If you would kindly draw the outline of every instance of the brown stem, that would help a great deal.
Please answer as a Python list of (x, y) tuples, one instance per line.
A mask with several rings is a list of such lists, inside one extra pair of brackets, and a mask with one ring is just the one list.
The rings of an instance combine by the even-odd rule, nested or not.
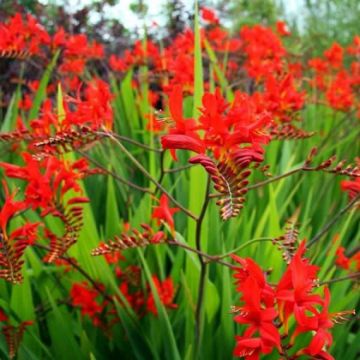
[[(160, 155), (160, 175), (158, 181), (158, 182), (160, 185), (165, 175), (164, 162), (165, 157), (165, 153), (163, 150)], [(158, 189), (159, 191), (159, 188), (156, 188), (155, 191), (155, 195)]]
[(281, 174), (277, 176), (272, 177), (268, 179), (254, 184), (247, 187), (248, 190), (252, 190), (263, 186), (273, 182), (276, 181), (280, 180), (284, 178), (292, 175), (296, 173), (304, 170), (304, 166), (301, 166), (283, 174)]
[[(307, 166), (306, 161), (302, 166), (294, 169), (282, 174), (275, 176), (272, 177), (268, 179), (254, 184), (247, 187), (247, 190), (253, 190), (259, 188), (268, 184), (282, 179), (302, 171), (309, 171), (307, 172), (316, 171), (326, 171), (328, 170), (324, 168), (314, 167)], [(215, 198), (223, 196), (222, 194), (216, 194), (218, 193), (214, 194), (209, 194), (210, 198)], [(340, 173), (339, 174), (335, 172), (334, 174), (337, 175), (344, 175)], [(330, 172), (332, 171), (327, 171)]]
[[(303, 166), (301, 166), (290, 171), (276, 176), (274, 176), (268, 179), (254, 184), (247, 187), (247, 190), (253, 190), (259, 188), (268, 184), (282, 179), (292, 175), (301, 171), (307, 170), (309, 171), (310, 169)], [(216, 198), (224, 196), (221, 194), (215, 193), (217, 194), (210, 194), (209, 197), (212, 198)]]
[(189, 169), (190, 168), (195, 165), (191, 164), (187, 164), (189, 165), (186, 165), (179, 167), (171, 169), (164, 169), (164, 172), (167, 173), (173, 173)]
[(121, 141), (123, 141), (141, 148), (146, 150), (155, 152), (160, 153), (164, 152), (163, 151), (162, 149), (153, 148), (145, 144), (139, 142), (135, 140), (122, 135), (117, 134), (112, 132), (110, 132), (112, 133), (99, 131), (95, 133), (97, 134), (105, 137), (109, 137), (111, 138), (113, 137)]
[(173, 239), (173, 240), (168, 241), (167, 244), (175, 246), (180, 247), (188, 251), (196, 254), (208, 260), (208, 262), (215, 262), (223, 265), (228, 267), (232, 269), (235, 269), (236, 267), (230, 263), (222, 260), (220, 256), (215, 255), (211, 255), (189, 246), (184, 243), (179, 242)]
[(197, 222), (198, 218), (191, 211), (186, 208), (175, 199), (157, 180), (152, 177), (152, 176), (141, 164), (125, 147), (117, 138), (112, 136), (112, 133), (107, 134), (111, 140), (112, 139), (119, 147), (124, 153), (133, 163), (151, 182), (155, 184), (160, 191), (166, 194), (173, 204), (179, 208), (188, 216)]
[[(199, 258), (201, 268), (200, 269), (200, 277), (198, 291), (197, 304), (195, 314), (195, 340), (197, 345), (196, 348), (200, 350), (202, 338), (201, 330), (202, 326), (202, 309), (203, 301), (205, 293), (205, 284), (207, 268), (206, 263), (201, 255), (199, 254), (198, 258)], [(206, 189), (205, 193), (205, 197), (201, 211), (196, 223), (195, 237), (196, 249), (200, 252), (201, 250), (201, 233), (203, 221), (205, 217), (206, 211), (210, 200), (209, 196), (210, 188), (210, 177), (208, 177)]]
[(87, 159), (90, 162), (102, 170), (102, 171), (111, 176), (118, 181), (126, 185), (142, 192), (151, 194), (152, 193), (150, 189), (142, 187), (123, 178), (114, 172), (105, 168), (101, 163), (94, 159), (84, 152), (80, 150), (77, 150), (77, 152)]
[(323, 286), (329, 284), (339, 282), (346, 280), (352, 280), (358, 278), (360, 278), (360, 272), (355, 272), (357, 273), (352, 273), (348, 275), (341, 277), (334, 278), (326, 281), (319, 282), (319, 286)]

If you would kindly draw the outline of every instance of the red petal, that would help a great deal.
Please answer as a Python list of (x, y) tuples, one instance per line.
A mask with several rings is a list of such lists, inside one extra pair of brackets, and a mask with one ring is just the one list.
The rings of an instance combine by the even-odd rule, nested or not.
[(166, 135), (161, 138), (162, 147), (165, 149), (181, 149), (193, 151), (197, 153), (201, 153), (205, 152), (205, 147), (202, 141), (198, 139), (186, 135), (176, 134), (168, 134), (170, 135)]

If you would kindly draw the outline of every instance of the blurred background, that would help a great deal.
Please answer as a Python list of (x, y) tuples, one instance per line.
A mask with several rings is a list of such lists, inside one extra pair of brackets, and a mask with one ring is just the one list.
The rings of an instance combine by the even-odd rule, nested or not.
[[(149, 36), (154, 38), (169, 39), (185, 28), (192, 25), (193, 16), (194, 0), (0, 0), (0, 20), (18, 11), (29, 12), (37, 16), (48, 29), (53, 29), (57, 26), (63, 26), (66, 31), (73, 33), (87, 33), (89, 37), (107, 44), (112, 51), (121, 51), (124, 47), (143, 34), (145, 27)], [(285, 20), (293, 33), (301, 36), (303, 42), (313, 55), (321, 52), (331, 43), (335, 40), (343, 44), (351, 42), (353, 37), (359, 30), (360, 0), (199, 0), (199, 5), (216, 9), (223, 25), (235, 32), (244, 24), (250, 24), (261, 23), (265, 25), (271, 25), (278, 19)]]

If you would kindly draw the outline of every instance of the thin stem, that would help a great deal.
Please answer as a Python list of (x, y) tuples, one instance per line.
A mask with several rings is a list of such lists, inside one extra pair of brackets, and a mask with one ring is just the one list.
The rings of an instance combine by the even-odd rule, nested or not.
[(330, 284), (347, 280), (352, 280), (358, 278), (360, 278), (360, 272), (355, 272), (357, 273), (352, 273), (348, 275), (331, 279), (326, 281), (319, 282), (319, 286), (323, 286), (329, 284)]
[(117, 138), (113, 137), (111, 133), (107, 134), (120, 148), (125, 154), (136, 166), (148, 179), (158, 187), (160, 191), (166, 194), (171, 201), (187, 215), (194, 220), (197, 221), (198, 219), (191, 211), (186, 208), (175, 199), (158, 181), (151, 176), (151, 175), (141, 164), (126, 148)]
[[(254, 184), (247, 187), (247, 190), (251, 190), (259, 188), (268, 184), (282, 179), (292, 175), (299, 172), (304, 171), (308, 172), (315, 171), (319, 171), (323, 170), (326, 171), (326, 168), (325, 170), (321, 168), (315, 167), (310, 167), (305, 163), (300, 167), (296, 168), (285, 173), (275, 176), (272, 177), (268, 179)], [(217, 198), (223, 196), (222, 194), (216, 194), (218, 193), (214, 194), (210, 194), (210, 198)]]
[(167, 173), (175, 173), (181, 171), (186, 170), (194, 166), (193, 164), (190, 164), (186, 165), (179, 167), (171, 169), (164, 169), (164, 172)]
[(267, 237), (264, 237), (260, 238), (252, 239), (246, 242), (234, 249), (226, 253), (219, 255), (213, 255), (211, 260), (208, 261), (216, 261), (227, 257), (237, 252), (238, 252), (251, 245), (258, 242), (266, 242), (274, 240), (272, 239), (274, 238)]
[(277, 176), (272, 177), (268, 179), (254, 184), (247, 187), (248, 190), (252, 190), (263, 186), (273, 182), (284, 178), (292, 175), (296, 173), (304, 170), (304, 167), (302, 166), (298, 168), (296, 168), (288, 172), (281, 174)]
[(310, 247), (322, 238), (330, 229), (342, 216), (343, 215), (355, 205), (360, 198), (360, 194), (359, 194), (353, 198), (348, 204), (347, 206), (346, 206), (337, 213), (323, 228), (323, 229), (308, 242), (307, 246)]
[[(165, 175), (164, 162), (165, 157), (165, 153), (163, 150), (160, 155), (160, 175), (158, 181), (158, 182), (160, 185)], [(155, 195), (156, 193), (159, 188), (156, 188), (155, 191)]]
[(211, 255), (191, 247), (174, 239), (169, 241), (168, 240), (167, 244), (175, 246), (180, 247), (190, 252), (200, 255), (200, 256), (209, 260), (209, 262), (215, 262), (221, 264), (230, 268), (233, 269), (236, 267), (230, 263), (227, 262), (222, 260), (216, 256)]
[[(65, 261), (69, 264), (88, 280), (92, 285), (96, 291), (104, 297), (104, 298), (112, 303), (114, 303), (114, 302), (113, 298), (112, 298), (104, 292), (104, 290), (85, 270), (72, 259), (71, 258), (64, 255), (63, 255), (59, 257), (59, 258)], [(52, 250), (48, 247), (44, 245), (40, 244), (34, 244), (33, 246), (47, 251), (51, 251)]]
[(152, 192), (150, 189), (142, 187), (123, 178), (114, 172), (105, 168), (101, 163), (94, 159), (84, 152), (80, 150), (76, 151), (88, 160), (88, 161), (92, 163), (103, 171), (107, 174), (111, 176), (118, 181), (126, 185), (142, 192), (151, 194)]
[[(282, 179), (304, 170), (311, 170), (308, 168), (304, 168), (306, 167), (302, 166), (298, 168), (296, 168), (288, 172), (275, 176), (263, 181), (254, 184), (247, 187), (247, 190), (251, 190), (259, 188), (268, 184)], [(224, 195), (220, 194), (216, 193), (217, 194), (210, 194), (210, 198), (217, 198), (222, 196)]]
[[(202, 308), (205, 291), (205, 285), (207, 266), (203, 258), (199, 253), (200, 269), (200, 278), (199, 282), (197, 303), (195, 315), (195, 338), (197, 342), (197, 349), (200, 349), (201, 339), (202, 312)], [(205, 197), (201, 211), (198, 219), (196, 223), (195, 237), (196, 249), (201, 252), (201, 233), (203, 221), (205, 217), (206, 211), (210, 200), (209, 196), (210, 188), (210, 177), (208, 177), (206, 189), (205, 193)]]
[(141, 148), (146, 150), (151, 151), (158, 153), (162, 153), (164, 151), (161, 149), (153, 148), (145, 144), (139, 142), (135, 140), (122, 135), (117, 134), (112, 132), (106, 132), (98, 131), (97, 134), (106, 137), (115, 138), (121, 141), (123, 141)]

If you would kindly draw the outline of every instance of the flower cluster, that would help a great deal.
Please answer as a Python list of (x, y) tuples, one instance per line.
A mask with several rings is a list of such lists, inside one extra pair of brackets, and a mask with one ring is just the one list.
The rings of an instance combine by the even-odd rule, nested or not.
[(40, 25), (34, 17), (28, 14), (24, 20), (20, 13), (17, 13), (5, 23), (0, 23), (0, 52), (11, 55), (13, 53), (15, 57), (22, 53), (32, 55), (36, 54), (37, 55), (42, 54), (42, 46), (49, 46), (51, 41), (50, 37), (46, 30)]
[[(197, 153), (205, 153), (207, 149), (212, 152), (217, 159), (226, 153), (230, 153), (240, 149), (240, 145), (248, 144), (254, 153), (261, 152), (261, 144), (267, 143), (270, 137), (265, 132), (266, 128), (271, 124), (271, 118), (268, 112), (262, 108), (258, 102), (244, 93), (237, 93), (232, 104), (228, 104), (218, 90), (215, 94), (207, 93), (203, 96), (201, 112), (198, 123), (193, 119), (184, 119), (183, 115), (182, 106), (183, 99), (181, 87), (175, 87), (170, 95), (169, 104), (171, 117), (174, 122), (174, 126), (169, 129), (169, 134), (163, 136), (161, 140), (164, 149), (184, 149), (193, 151)], [(176, 159), (175, 152), (173, 152), (174, 158)], [(245, 151), (250, 150), (247, 147)]]
[[(315, 292), (316, 278), (318, 267), (310, 264), (304, 255), (306, 245), (304, 240), (300, 245), (289, 265), (279, 281), (276, 285), (269, 284), (261, 268), (251, 258), (243, 259), (234, 255), (233, 259), (240, 265), (235, 271), (234, 276), (236, 280), (237, 290), (241, 295), (240, 299), (243, 305), (233, 308), (236, 314), (235, 322), (246, 325), (243, 335), (236, 338), (237, 342), (233, 355), (249, 359), (259, 359), (261, 355), (271, 353), (276, 350), (282, 356), (290, 356), (294, 359), (306, 355), (312, 358), (327, 359), (334, 359), (327, 351), (333, 341), (329, 329), (333, 326), (336, 315), (329, 313), (330, 291), (325, 287), (323, 298)], [(307, 345), (300, 350), (297, 343), (298, 335), (304, 333), (310, 334), (311, 338)]]
[[(3, 239), (2, 260), (1, 264), (4, 268), (2, 276), (14, 282), (22, 280), (21, 269), (23, 262), (21, 258), (26, 247), (38, 240), (37, 230), (39, 223), (28, 223), (16, 229), (9, 237), (6, 230), (9, 219), (21, 211), (29, 209), (40, 212), (41, 218), (52, 216), (58, 218), (63, 224), (63, 234), (54, 234), (52, 230), (47, 228), (45, 221), (41, 223), (44, 237), (50, 239), (50, 249), (45, 261), (53, 262), (67, 251), (69, 247), (75, 243), (82, 225), (82, 204), (88, 202), (88, 198), (82, 196), (82, 191), (79, 182), (85, 176), (92, 174), (85, 159), (81, 159), (71, 163), (53, 156), (49, 156), (39, 161), (27, 153), (23, 153), (23, 166), (1, 162), (0, 166), (4, 169), (6, 177), (22, 180), (26, 182), (24, 197), (21, 201), (14, 201), (14, 195), (7, 194), (6, 202), (1, 211), (2, 215), (2, 235)], [(14, 267), (15, 260), (19, 266)]]
[(360, 178), (356, 178), (353, 180), (345, 180), (341, 182), (341, 189), (347, 192), (348, 192), (350, 198), (354, 198), (356, 196), (360, 193)]
[(5, 191), (5, 200), (0, 212), (0, 237), (1, 241), (0, 250), (0, 278), (3, 278), (13, 283), (18, 283), (22, 281), (23, 277), (21, 273), (21, 270), (23, 263), (22, 257), (26, 248), (34, 243), (37, 236), (37, 232), (39, 223), (33, 223), (27, 222), (9, 233), (9, 224), (11, 219), (16, 217), (21, 212), (25, 210), (28, 206), (24, 201), (15, 201), (15, 193), (10, 194), (7, 186), (5, 182), (3, 182), (3, 187)]
[[(156, 296), (153, 291), (155, 290), (160, 301), (166, 308), (173, 309), (178, 306), (173, 302), (175, 295), (176, 289), (170, 276), (162, 281), (154, 273), (152, 276), (153, 290), (149, 282), (144, 289), (142, 285), (142, 271), (140, 267), (128, 264), (121, 251), (130, 248), (145, 246), (152, 244), (158, 244), (167, 240), (167, 233), (160, 228), (164, 226), (169, 228), (170, 231), (174, 236), (175, 228), (173, 216), (179, 209), (170, 207), (167, 196), (164, 194), (160, 197), (159, 205), (154, 207), (151, 218), (156, 221), (158, 228), (146, 224), (142, 224), (143, 231), (141, 232), (136, 229), (131, 229), (128, 223), (124, 224), (124, 232), (119, 236), (115, 236), (114, 240), (109, 241), (101, 244), (91, 253), (94, 255), (103, 255), (108, 263), (114, 266), (114, 270), (118, 281), (118, 286), (121, 296), (115, 295), (117, 300), (122, 304), (126, 301), (129, 306), (141, 317), (150, 312), (157, 316)], [(73, 284), (71, 293), (72, 302), (73, 306), (80, 307), (82, 315), (87, 315), (92, 319), (94, 326), (108, 327), (119, 320), (116, 315), (116, 310), (113, 303), (109, 301), (108, 297), (103, 297), (99, 290), (103, 290), (105, 294), (105, 288), (103, 284), (98, 284), (96, 288), (85, 282)]]
[[(313, 70), (314, 76), (312, 80), (312, 84), (324, 93), (328, 105), (336, 110), (347, 112), (352, 110), (353, 108), (358, 109), (358, 117), (360, 117), (360, 108), (359, 100), (356, 95), (358, 87), (360, 83), (360, 72), (359, 63), (357, 57), (359, 55), (358, 36), (354, 38), (353, 44), (346, 49), (336, 42), (328, 49), (324, 52), (323, 57), (314, 58), (309, 60), (309, 67)], [(350, 58), (345, 58), (346, 52)], [(346, 63), (350, 63), (350, 66), (346, 67)]]
[(358, 251), (353, 255), (350, 257), (346, 256), (345, 251), (346, 250), (344, 247), (340, 246), (336, 251), (336, 259), (335, 261), (336, 265), (346, 270), (360, 271), (360, 251)]
[(11, 323), (9, 316), (0, 308), (0, 323), (4, 323), (1, 329), (1, 331), (5, 338), (8, 348), (9, 358), (11, 359), (15, 358), (17, 352), (25, 332), (27, 327), (33, 325), (34, 322), (30, 320), (22, 321), (16, 326)]
[(174, 309), (178, 307), (174, 302), (176, 291), (173, 280), (169, 277), (161, 281), (156, 275), (153, 275), (151, 280), (154, 286), (155, 295), (149, 282), (144, 288), (143, 284), (141, 268), (137, 266), (123, 264), (125, 258), (118, 252), (120, 260), (115, 262), (114, 258), (109, 262), (115, 265), (116, 274), (120, 295), (116, 294), (112, 296), (103, 296), (109, 293), (103, 284), (96, 284), (96, 286), (85, 281), (74, 283), (71, 288), (70, 293), (72, 307), (80, 308), (82, 316), (90, 318), (94, 326), (100, 327), (105, 330), (110, 330), (113, 325), (120, 321), (113, 299), (125, 306), (130, 306), (138, 316), (142, 317), (148, 314), (158, 315), (158, 310), (155, 298), (157, 296), (164, 307), (170, 309)]

